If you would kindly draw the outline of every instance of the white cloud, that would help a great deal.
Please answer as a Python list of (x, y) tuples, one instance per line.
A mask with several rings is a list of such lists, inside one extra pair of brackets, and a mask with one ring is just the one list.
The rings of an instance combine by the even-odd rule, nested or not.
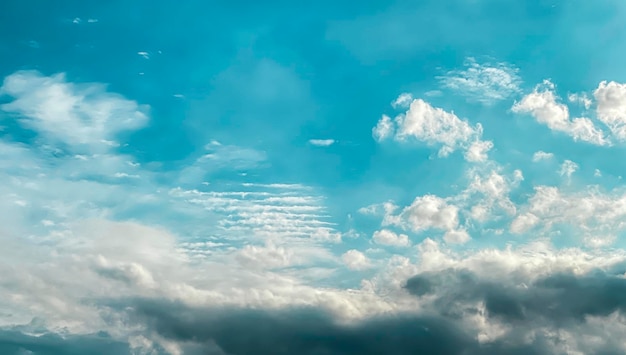
[(585, 243), (597, 245), (611, 243), (618, 234), (626, 230), (626, 193), (616, 190), (605, 193), (592, 186), (582, 191), (565, 193), (556, 187), (544, 186), (538, 186), (526, 205), (520, 207), (520, 213), (511, 224), (511, 232), (518, 233), (524, 233), (535, 227), (542, 227), (542, 231), (548, 233), (559, 229), (563, 226), (569, 226), (574, 228), (567, 231), (573, 237), (582, 237)]
[(620, 141), (626, 141), (626, 84), (617, 83), (613, 81), (610, 82), (602, 81), (594, 92), (594, 96), (597, 102), (597, 115), (598, 119), (608, 126), (614, 137)]
[(585, 109), (589, 109), (590, 108), (592, 104), (592, 100), (585, 93), (579, 94), (574, 93), (576, 94), (569, 94), (568, 96), (568, 100), (573, 103), (577, 103), (583, 105)]
[(431, 229), (438, 229), (446, 231), (456, 229), (459, 223), (458, 214), (458, 206), (450, 205), (445, 200), (435, 195), (425, 195), (415, 199), (411, 205), (404, 208), (398, 216), (388, 216), (386, 224), (396, 225), (401, 227), (410, 229), (415, 232), (419, 232)]
[(611, 145), (610, 141), (606, 138), (604, 132), (596, 127), (592, 121), (588, 118), (575, 118), (571, 121), (568, 107), (562, 103), (558, 102), (558, 98), (555, 93), (555, 86), (551, 82), (546, 80), (543, 84), (536, 86), (533, 92), (527, 95), (513, 105), (512, 111), (516, 113), (527, 113), (532, 115), (539, 123), (544, 124), (552, 130), (562, 132), (569, 135), (576, 141), (578, 140), (598, 145)]
[(409, 93), (401, 93), (392, 103), (392, 107), (395, 108), (408, 108), (413, 100), (413, 95)]
[(341, 233), (335, 229), (335, 224), (329, 221), (323, 197), (312, 193), (309, 189), (302, 185), (284, 184), (263, 185), (259, 184), (244, 184), (231, 191), (211, 191), (187, 190), (180, 188), (170, 190), (169, 195), (206, 218), (211, 217), (219, 228), (219, 234), (226, 238), (240, 238), (243, 234), (248, 238), (256, 238), (262, 240), (269, 238), (275, 238), (276, 245), (280, 245), (280, 240), (286, 241), (294, 239), (307, 240), (312, 243), (324, 243), (329, 242), (336, 243), (341, 241)]
[(21, 71), (8, 76), (0, 89), (0, 94), (11, 96), (14, 100), (1, 106), (2, 110), (17, 114), (19, 122), (28, 128), (33, 129), (51, 141), (64, 143), (71, 146), (89, 145), (92, 149), (96, 146), (106, 149), (103, 143), (114, 139), (117, 133), (128, 130), (134, 130), (145, 126), (148, 120), (145, 113), (146, 109), (135, 102), (114, 94), (106, 92), (104, 84), (75, 84), (67, 82), (64, 74), (58, 74), (48, 77), (34, 71)]
[(379, 142), (386, 139), (390, 137), (394, 134), (395, 128), (394, 124), (389, 116), (383, 115), (376, 125), (372, 130), (372, 134), (375, 139)]
[(335, 143), (336, 141), (333, 139), (311, 139), (310, 138), (309, 143), (316, 146), (324, 147), (327, 147)]
[(484, 104), (492, 104), (498, 101), (504, 100), (516, 94), (520, 91), (519, 86), (522, 81), (518, 74), (519, 70), (505, 63), (497, 63), (492, 65), (488, 63), (478, 64), (474, 58), (468, 58), (465, 63), (466, 69), (450, 71), (444, 76), (437, 77), (441, 85), (446, 88), (451, 89), (462, 95), (467, 96), (470, 100), (480, 102)]
[(388, 246), (405, 247), (410, 245), (410, 240), (406, 234), (397, 234), (387, 229), (383, 229), (374, 232), (372, 239), (376, 244), (384, 245)]
[(371, 263), (369, 259), (361, 252), (355, 249), (352, 249), (343, 254), (341, 257), (342, 260), (349, 269), (354, 270), (363, 270), (367, 269), (371, 267)]
[(479, 140), (472, 143), (467, 150), (465, 154), (465, 159), (470, 162), (484, 162), (488, 159), (487, 152), (493, 148), (493, 142), (489, 141), (481, 141)]
[(410, 104), (406, 113), (398, 115), (393, 122), (389, 116), (383, 115), (372, 131), (375, 139), (379, 141), (392, 137), (397, 141), (406, 141), (409, 137), (425, 143), (430, 146), (439, 146), (439, 156), (445, 157), (456, 150), (461, 149), (467, 150), (465, 155), (468, 161), (481, 162), (486, 160), (486, 153), (494, 145), (490, 142), (480, 141), (482, 130), (480, 123), (473, 127), (466, 121), (459, 118), (453, 113), (447, 112), (440, 108), (436, 108), (421, 99), (415, 99)]
[(404, 140), (409, 137), (413, 137), (430, 145), (441, 145), (440, 155), (445, 156), (457, 149), (466, 146), (475, 137), (481, 134), (481, 126), (471, 127), (467, 121), (462, 120), (452, 113), (447, 112), (440, 108), (436, 108), (421, 99), (416, 99), (411, 103), (410, 108), (405, 115), (398, 116), (396, 120), (398, 128), (395, 139)]
[(572, 174), (578, 170), (579, 168), (578, 164), (570, 160), (565, 160), (562, 164), (559, 171), (559, 174), (568, 178), (568, 179), (571, 178)]
[(504, 212), (508, 215), (514, 215), (516, 211), (515, 205), (509, 198), (509, 192), (523, 180), (523, 176), (519, 170), (514, 171), (512, 177), (508, 177), (500, 173), (496, 170), (479, 170), (473, 169), (468, 172), (469, 183), (467, 187), (457, 198), (466, 206), (470, 206), (470, 216), (475, 220), (481, 222), (485, 222), (496, 212), (496, 208)]
[(554, 154), (553, 153), (549, 153), (542, 151), (538, 151), (533, 154), (532, 162), (538, 162), (544, 160), (549, 160), (554, 158)]
[(471, 239), (469, 235), (466, 230), (462, 229), (458, 229), (460, 230), (451, 230), (445, 233), (444, 238), (443, 236), (444, 241), (445, 241), (450, 244), (462, 244), (466, 243)]

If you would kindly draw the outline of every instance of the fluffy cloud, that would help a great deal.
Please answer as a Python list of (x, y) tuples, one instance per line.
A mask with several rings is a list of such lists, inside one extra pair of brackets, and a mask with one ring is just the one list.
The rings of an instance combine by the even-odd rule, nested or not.
[(407, 228), (415, 232), (419, 232), (431, 229), (450, 230), (455, 228), (459, 225), (458, 212), (458, 207), (448, 204), (445, 199), (434, 195), (424, 195), (416, 198), (411, 205), (404, 208), (399, 215), (389, 219), (389, 223)]
[(384, 140), (390, 137), (394, 134), (395, 130), (394, 124), (389, 116), (383, 115), (376, 125), (372, 130), (373, 137), (378, 141)]
[[(372, 131), (375, 139), (381, 141), (392, 137), (398, 141), (403, 142), (410, 138), (423, 142), (430, 146), (439, 147), (439, 156), (444, 157), (459, 149), (467, 150), (465, 156), (468, 161), (475, 162), (481, 162), (487, 159), (486, 154), (494, 145), (490, 142), (481, 141), (482, 125), (471, 126), (466, 120), (462, 120), (453, 113), (447, 112), (443, 109), (434, 107), (422, 99), (413, 99), (408, 107), (408, 111), (399, 115), (393, 120), (384, 114)], [(403, 107), (407, 106), (406, 102), (409, 98), (404, 96), (395, 100), (404, 102)]]
[(405, 247), (410, 245), (409, 237), (405, 234), (398, 234), (391, 231), (387, 229), (383, 229), (374, 232), (372, 239), (376, 244), (384, 245), (388, 246)]
[(346, 252), (341, 256), (342, 260), (349, 269), (354, 270), (363, 270), (371, 267), (372, 266), (368, 258), (361, 252), (357, 250), (353, 249)]
[(610, 145), (610, 142), (601, 129), (597, 128), (589, 118), (578, 118), (570, 119), (570, 115), (568, 107), (564, 104), (559, 102), (558, 98), (555, 92), (555, 85), (549, 81), (545, 80), (543, 84), (536, 86), (533, 92), (525, 96), (511, 108), (514, 113), (526, 113), (532, 115), (539, 123), (544, 124), (552, 130), (562, 132), (571, 136), (574, 140), (578, 140), (598, 145)]
[(398, 130), (395, 137), (399, 140), (404, 140), (409, 137), (413, 137), (430, 145), (442, 145), (440, 155), (444, 156), (464, 145), (469, 143), (471, 138), (477, 135), (481, 130), (480, 126), (474, 127), (470, 126), (468, 122), (460, 119), (452, 113), (449, 113), (440, 108), (436, 108), (421, 99), (416, 99), (411, 104), (409, 109), (404, 116), (399, 116), (397, 119)]
[(569, 227), (566, 232), (573, 236), (582, 237), (584, 242), (592, 246), (601, 246), (613, 242), (618, 234), (626, 228), (623, 222), (626, 218), (626, 195), (619, 190), (604, 192), (593, 186), (579, 192), (563, 192), (558, 187), (542, 186), (537, 186), (534, 193), (511, 224), (511, 231), (515, 233), (523, 233), (535, 227), (542, 227), (544, 231), (550, 231), (557, 230), (563, 227)]
[[(558, 251), (544, 243), (536, 243), (515, 249), (489, 249), (459, 256), (428, 239), (418, 246), (418, 264), (409, 264), (401, 260), (390, 261), (388, 268), (370, 282), (382, 287), (389, 278), (397, 279), (398, 294), (388, 292), (386, 296), (416, 300), (400, 313), (373, 314), (368, 317), (347, 322), (338, 320), (335, 315), (317, 307), (257, 308), (194, 306), (178, 302), (138, 298), (111, 304), (108, 308), (130, 324), (136, 324), (146, 329), (145, 333), (155, 335), (176, 345), (181, 353), (239, 354), (284, 352), (313, 353), (375, 354), (379, 353), (402, 354), (425, 350), (446, 354), (525, 354), (623, 352), (626, 348), (620, 341), (600, 341), (606, 337), (605, 330), (617, 336), (622, 330), (620, 313), (626, 306), (626, 301), (619, 292), (626, 284), (617, 272), (626, 260), (624, 253), (591, 253), (576, 249)], [(346, 299), (342, 306), (349, 307), (356, 305)], [(253, 325), (266, 324), (262, 329)]]
[(597, 103), (597, 118), (601, 121), (609, 128), (615, 138), (621, 141), (626, 140), (626, 84), (617, 83), (613, 81), (610, 82), (602, 81), (594, 92), (594, 97)]
[(475, 141), (470, 145), (465, 154), (465, 159), (470, 162), (484, 162), (488, 159), (487, 152), (493, 148), (493, 143), (490, 141)]

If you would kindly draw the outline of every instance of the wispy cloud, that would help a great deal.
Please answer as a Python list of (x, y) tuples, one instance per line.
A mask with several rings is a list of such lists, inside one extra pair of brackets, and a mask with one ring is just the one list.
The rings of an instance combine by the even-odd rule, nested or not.
[(311, 139), (310, 138), (309, 143), (315, 146), (326, 147), (333, 145), (336, 141), (333, 139)]
[(143, 127), (148, 123), (147, 106), (140, 106), (135, 102), (107, 92), (104, 85), (95, 83), (77, 84), (67, 82), (64, 74), (45, 76), (35, 71), (21, 71), (8, 76), (0, 89), (0, 95), (6, 95), (14, 99), (0, 107), (3, 111), (15, 114), (19, 122), (25, 127), (35, 130), (45, 138), (55, 143), (62, 142), (75, 150), (87, 145), (92, 149), (96, 145), (106, 150), (107, 142), (114, 141), (118, 133)]
[(442, 87), (452, 90), (461, 95), (466, 97), (470, 100), (489, 105), (502, 100), (508, 99), (521, 91), (520, 88), (522, 81), (518, 74), (519, 70), (511, 65), (506, 63), (478, 63), (475, 59), (470, 57), (464, 63), (465, 69), (449, 71), (445, 75), (437, 77)]

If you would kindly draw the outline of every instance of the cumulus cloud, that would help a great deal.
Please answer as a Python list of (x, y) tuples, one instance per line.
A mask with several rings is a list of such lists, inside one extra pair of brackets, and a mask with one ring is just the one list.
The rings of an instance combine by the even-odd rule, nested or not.
[[(430, 240), (426, 240), (418, 246), (419, 262), (412, 264), (395, 257), (384, 271), (370, 281), (373, 286), (393, 290), (386, 282), (393, 281), (399, 293), (388, 293), (386, 297), (399, 297), (414, 301), (405, 304), (402, 312), (372, 314), (367, 317), (345, 321), (320, 307), (296, 306), (277, 309), (265, 307), (221, 307), (193, 305), (156, 299), (136, 298), (107, 303), (108, 311), (118, 315), (128, 324), (133, 324), (176, 346), (180, 353), (238, 354), (257, 353), (291, 353), (402, 354), (425, 350), (445, 354), (527, 354), (624, 352), (625, 346), (619, 341), (613, 341), (624, 329), (620, 313), (626, 306), (626, 298), (620, 296), (626, 283), (620, 275), (626, 256), (619, 252), (586, 252), (579, 249), (557, 250), (545, 243), (534, 243), (519, 248), (491, 249), (458, 255)], [(356, 305), (346, 299), (342, 305), (346, 307)]]
[(555, 91), (555, 85), (551, 82), (547, 80), (541, 84), (536, 86), (532, 93), (525, 96), (518, 102), (513, 105), (512, 111), (516, 113), (524, 113), (532, 115), (538, 122), (545, 125), (552, 130), (564, 133), (570, 136), (577, 141), (582, 141), (597, 145), (609, 145), (611, 144), (603, 131), (595, 126), (592, 120), (584, 117), (571, 119), (568, 107), (559, 101)]
[(484, 162), (488, 159), (487, 152), (493, 148), (493, 143), (490, 141), (475, 141), (470, 145), (465, 154), (465, 159), (470, 162)]
[(349, 269), (354, 270), (362, 270), (370, 268), (372, 266), (369, 259), (361, 252), (357, 250), (353, 249), (342, 254), (341, 259)]
[(422, 99), (414, 99), (408, 104), (409, 98), (403, 96), (397, 100), (403, 101), (402, 107), (409, 107), (405, 113), (399, 115), (393, 120), (384, 114), (372, 131), (373, 136), (378, 142), (390, 138), (402, 142), (413, 139), (434, 147), (439, 147), (438, 155), (444, 157), (459, 149), (466, 150), (465, 156), (468, 161), (475, 162), (484, 162), (487, 158), (486, 154), (493, 146), (492, 142), (481, 140), (482, 132), (482, 126), (478, 124), (472, 127), (466, 120), (461, 119), (453, 113), (432, 106)]
[(594, 92), (594, 97), (597, 103), (597, 118), (609, 128), (612, 134), (618, 141), (626, 141), (626, 84), (622, 84), (611, 81), (612, 82), (602, 81)]
[(390, 137), (394, 134), (395, 128), (394, 124), (389, 116), (383, 115), (376, 125), (372, 130), (373, 137), (378, 141), (384, 140)]
[(498, 101), (507, 99), (521, 91), (519, 87), (522, 81), (518, 74), (518, 69), (506, 63), (497, 63), (493, 64), (487, 63), (480, 64), (473, 58), (468, 58), (465, 62), (465, 69), (450, 71), (443, 76), (437, 77), (441, 85), (445, 88), (450, 89), (466, 97), (471, 100), (486, 104), (492, 104)]
[(446, 200), (436, 195), (424, 195), (416, 198), (411, 205), (404, 208), (399, 215), (389, 219), (389, 224), (398, 225), (409, 229), (415, 232), (419, 232), (434, 228), (442, 230), (450, 230), (456, 228), (459, 222), (458, 215), (458, 207), (448, 204)]
[(383, 229), (374, 232), (372, 239), (376, 244), (384, 245), (388, 246), (405, 247), (410, 245), (409, 237), (405, 234), (398, 234), (394, 232), (387, 229)]
[(540, 227), (548, 231), (555, 230), (563, 226), (569, 226), (568, 233), (572, 236), (582, 237), (584, 242), (591, 246), (600, 246), (612, 243), (618, 234), (623, 231), (625, 227), (623, 221), (626, 216), (626, 196), (622, 191), (618, 190), (604, 192), (596, 187), (589, 187), (581, 191), (571, 192), (565, 192), (556, 187), (546, 186), (536, 186), (533, 194), (525, 205), (520, 208), (520, 213), (513, 221), (511, 225), (511, 231), (517, 233), (526, 232), (536, 227)]

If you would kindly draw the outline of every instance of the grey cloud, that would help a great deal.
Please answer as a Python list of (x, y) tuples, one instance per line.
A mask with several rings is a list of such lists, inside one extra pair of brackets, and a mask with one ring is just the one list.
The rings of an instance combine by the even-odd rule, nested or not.
[[(611, 329), (610, 317), (626, 309), (626, 280), (613, 273), (601, 272), (580, 276), (569, 274), (554, 274), (523, 285), (512, 277), (508, 280), (491, 281), (468, 270), (450, 269), (438, 272), (423, 272), (407, 280), (405, 290), (424, 301), (425, 309), (418, 314), (400, 314), (376, 317), (348, 324), (339, 323), (333, 315), (318, 308), (260, 309), (229, 307), (194, 307), (157, 298), (120, 299), (96, 302), (102, 306), (102, 314), (114, 314), (132, 329), (142, 329), (140, 334), (150, 339), (163, 339), (178, 345), (182, 354), (192, 355), (301, 354), (307, 355), (398, 354), (485, 355), (489, 354), (520, 355), (564, 354), (573, 349), (586, 354), (623, 354), (620, 342), (623, 328)], [(25, 334), (32, 327), (0, 330), (0, 354), (130, 354), (129, 344), (102, 334), (64, 336), (49, 334), (39, 337)], [(487, 323), (495, 326), (508, 325), (507, 331), (482, 343), (477, 340), (478, 330), (467, 320), (484, 313), (477, 304), (482, 304)], [(167, 354), (163, 348), (155, 347), (150, 354)], [(590, 321), (588, 316), (600, 317), (600, 323)], [(572, 336), (563, 340), (560, 331)]]
[(436, 295), (435, 303), (443, 314), (461, 303), (483, 301), (490, 316), (503, 318), (507, 321), (523, 321), (534, 318), (543, 318), (557, 322), (562, 320), (583, 321), (585, 316), (607, 316), (616, 311), (626, 310), (626, 280), (620, 276), (601, 272), (584, 276), (577, 276), (570, 274), (557, 274), (542, 278), (528, 285), (516, 285), (510, 281), (496, 282), (480, 281), (477, 276), (466, 270), (447, 270), (437, 273), (425, 273), (417, 275), (408, 280), (405, 286), (408, 292), (417, 296)]
[[(521, 343), (530, 337), (535, 337), (535, 347), (542, 349), (541, 353), (553, 354), (563, 341), (554, 334), (564, 331), (572, 336), (574, 347), (586, 354), (612, 354), (623, 353), (624, 349), (619, 339), (623, 337), (623, 329), (617, 328), (612, 329), (613, 334), (608, 334), (606, 328), (614, 328), (608, 323), (617, 317), (617, 322), (624, 326), (623, 314), (626, 309), (626, 280), (619, 274), (601, 271), (579, 276), (565, 273), (551, 275), (526, 284), (511, 280), (487, 281), (467, 270), (450, 269), (439, 272), (427, 272), (416, 275), (407, 281), (405, 287), (408, 292), (431, 304), (434, 312), (447, 319), (460, 319), (481, 312), (481, 304), (488, 323), (509, 326), (511, 330), (498, 340), (496, 346), (508, 343)], [(593, 321), (594, 317), (601, 319), (600, 323)], [(501, 353), (500, 349), (493, 353)]]
[(86, 354), (95, 355), (101, 354), (103, 355), (114, 354), (118, 355), (131, 354), (127, 343), (118, 341), (113, 339), (105, 333), (94, 334), (90, 335), (73, 335), (63, 336), (52, 333), (48, 333), (37, 336), (26, 334), (17, 329), (5, 329), (0, 331), (0, 354), (7, 355), (24, 355), (28, 354), (41, 355), (82, 355)]
[(535, 344), (526, 345), (501, 343), (480, 345), (471, 334), (454, 322), (443, 317), (418, 317), (409, 315), (374, 318), (355, 324), (345, 325), (337, 323), (332, 316), (318, 309), (264, 310), (242, 309), (201, 309), (163, 301), (142, 299), (134, 301), (129, 316), (135, 322), (142, 324), (166, 339), (194, 347), (194, 354), (206, 344), (210, 349), (220, 348), (227, 354), (237, 355), (252, 354), (389, 354), (465, 354), (469, 355), (494, 354), (544, 354), (542, 347)]

